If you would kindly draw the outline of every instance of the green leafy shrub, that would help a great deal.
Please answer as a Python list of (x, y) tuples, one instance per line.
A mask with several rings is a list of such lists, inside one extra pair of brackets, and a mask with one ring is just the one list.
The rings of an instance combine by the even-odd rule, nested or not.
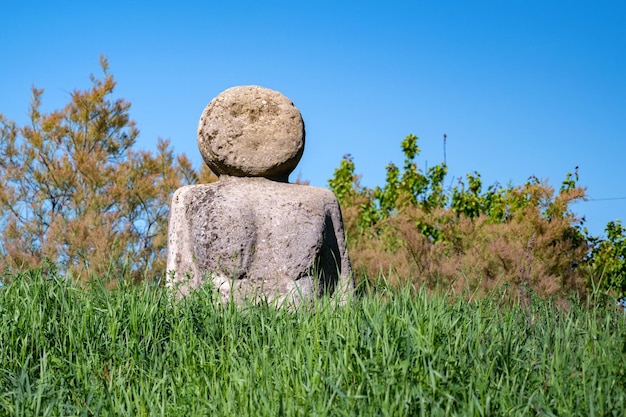
[(607, 238), (598, 242), (593, 249), (591, 256), (591, 264), (594, 273), (590, 276), (596, 280), (593, 284), (596, 288), (616, 292), (618, 296), (623, 297), (626, 295), (626, 228), (622, 225), (620, 220), (608, 222), (606, 229)]
[(484, 191), (480, 175), (476, 172), (466, 175), (467, 185), (461, 178), (451, 190), (443, 186), (448, 167), (444, 164), (430, 167), (425, 173), (418, 169), (415, 159), (419, 154), (416, 135), (408, 135), (401, 144), (405, 159), (402, 171), (392, 163), (388, 165), (385, 186), (370, 189), (360, 186), (352, 158), (343, 160), (329, 184), (340, 200), (344, 215), (351, 258), (358, 276), (374, 279), (382, 272), (397, 277), (399, 282), (410, 280), (416, 284), (443, 285), (458, 291), (484, 292), (505, 285), (523, 295), (528, 288), (544, 296), (565, 294), (573, 290), (583, 292), (584, 280), (578, 265), (583, 263), (589, 251), (588, 241), (581, 230), (582, 223), (569, 208), (570, 203), (584, 197), (584, 189), (577, 185), (578, 173), (568, 174), (558, 193), (548, 184), (532, 177), (522, 186), (502, 186), (495, 183)]

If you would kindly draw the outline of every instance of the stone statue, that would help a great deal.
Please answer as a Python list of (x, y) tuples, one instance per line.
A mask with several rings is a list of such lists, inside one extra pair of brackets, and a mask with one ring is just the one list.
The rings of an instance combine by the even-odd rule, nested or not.
[(215, 183), (182, 187), (175, 192), (171, 206), (168, 241), (167, 285), (184, 295), (203, 284), (204, 280), (211, 280), (224, 301), (262, 297), (271, 302), (296, 304), (327, 294), (345, 300), (353, 290), (352, 271), (346, 248), (341, 214), (337, 199), (330, 190), (308, 186), (288, 183), (288, 177), (300, 160), (304, 150), (305, 130), (301, 114), (291, 101), (278, 92), (257, 86), (241, 86), (228, 89), (211, 101), (202, 113), (198, 129), (198, 145), (204, 161), (220, 179)]

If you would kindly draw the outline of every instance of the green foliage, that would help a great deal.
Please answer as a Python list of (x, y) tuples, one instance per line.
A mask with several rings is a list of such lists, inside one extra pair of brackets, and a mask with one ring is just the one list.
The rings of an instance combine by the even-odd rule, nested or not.
[(348, 154), (343, 157), (339, 167), (334, 172), (334, 176), (328, 181), (330, 189), (333, 191), (341, 205), (357, 205), (359, 212), (359, 218), (357, 222), (357, 226), (361, 232), (375, 224), (379, 219), (381, 214), (378, 208), (373, 203), (370, 195), (372, 191), (362, 189), (359, 184), (359, 178), (355, 173), (355, 165), (350, 154)]
[(458, 215), (462, 214), (470, 218), (478, 217), (482, 213), (489, 211), (489, 206), (492, 201), (489, 194), (487, 195), (481, 195), (482, 183), (479, 172), (475, 172), (474, 174), (467, 174), (468, 186), (467, 191), (465, 188), (465, 184), (460, 180), (458, 185), (453, 188), (451, 201), (451, 209)]
[(404, 167), (402, 173), (392, 162), (386, 167), (387, 171), (386, 183), (383, 188), (376, 187), (373, 194), (379, 208), (379, 218), (385, 218), (394, 213), (403, 206), (410, 205), (417, 205), (428, 211), (446, 204), (447, 198), (443, 188), (443, 183), (448, 168), (442, 164), (429, 168), (425, 175), (418, 169), (415, 159), (419, 154), (420, 150), (417, 144), (418, 137), (411, 134), (402, 141), (401, 146), (405, 156)]
[(215, 305), (211, 288), (205, 288), (176, 303), (164, 287), (121, 284), (119, 289), (109, 291), (94, 281), (89, 292), (60, 277), (35, 270), (23, 272), (0, 290), (0, 415), (72, 416), (77, 415), (183, 415), (187, 416), (368, 415), (620, 415), (626, 407), (623, 342), (626, 337), (626, 320), (615, 309), (574, 304), (568, 312), (535, 298), (528, 306), (500, 304), (500, 295), (474, 302), (429, 295), (423, 290), (383, 290), (340, 307), (325, 300), (318, 300), (313, 307), (296, 311), (276, 310), (264, 304), (241, 307)]
[(400, 183), (399, 170), (393, 163), (389, 163), (386, 168), (387, 171), (385, 188), (376, 187), (374, 193), (375, 198), (379, 201), (381, 216), (388, 216), (395, 211), (398, 198), (400, 192), (399, 187)]
[(402, 172), (394, 163), (387, 164), (386, 182), (383, 188), (377, 186), (372, 190), (360, 187), (355, 170), (355, 165), (350, 155), (345, 156), (329, 181), (329, 187), (335, 193), (341, 205), (352, 204), (359, 199), (359, 218), (358, 223), (362, 234), (368, 227), (373, 227), (381, 220), (395, 214), (405, 206), (417, 205), (428, 211), (446, 204), (448, 197), (444, 191), (443, 184), (447, 170), (445, 165), (437, 165), (428, 169), (427, 173), (423, 174), (417, 167), (415, 159), (420, 150), (417, 144), (418, 138), (414, 135), (408, 135), (401, 143), (405, 158)]
[(426, 192), (428, 185), (428, 178), (421, 173), (416, 164), (415, 157), (419, 154), (420, 150), (417, 144), (417, 136), (410, 134), (401, 142), (401, 147), (405, 155), (404, 170), (401, 176), (401, 180), (398, 186), (399, 195), (403, 195), (404, 199), (403, 203), (416, 204), (420, 201), (420, 197)]
[(620, 220), (608, 223), (606, 229), (607, 238), (599, 242), (594, 248), (591, 256), (594, 273), (593, 275), (599, 282), (595, 283), (599, 288), (614, 291), (621, 297), (626, 296), (626, 228), (622, 225)]
[(338, 168), (334, 172), (334, 177), (329, 180), (329, 186), (336, 196), (340, 204), (344, 203), (349, 194), (353, 192), (353, 186), (357, 179), (354, 172), (355, 168), (351, 155), (347, 154), (343, 158)]

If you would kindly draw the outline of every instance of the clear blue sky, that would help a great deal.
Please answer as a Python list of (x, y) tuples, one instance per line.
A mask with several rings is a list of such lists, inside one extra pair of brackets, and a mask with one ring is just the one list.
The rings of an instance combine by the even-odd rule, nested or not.
[(131, 114), (142, 132), (137, 147), (154, 150), (158, 136), (171, 139), (177, 153), (184, 152), (199, 166), (201, 162), (196, 143), (196, 127), (202, 110), (211, 99), (229, 86), (254, 84), (276, 89), (290, 98), (302, 112), (308, 132), (304, 157), (294, 174), (310, 180), (312, 185), (325, 186), (344, 154), (351, 153), (365, 186), (383, 185), (387, 162), (403, 163), (400, 142), (410, 132), (420, 137), (419, 165), (423, 168), (443, 161), (443, 133), (447, 134), (448, 185), (472, 170), (480, 172), (485, 186), (494, 182), (520, 184), (533, 174), (558, 188), (566, 173), (579, 166), (580, 179), (592, 201), (577, 203), (574, 208), (594, 234), (602, 234), (607, 221), (626, 217), (626, 1), (345, 1), (180, 1), (176, 2), (86, 1), (24, 1), (3, 2), (0, 6), (2, 55), (0, 69), (0, 114), (24, 123), (32, 84), (45, 89), (44, 108), (51, 110), (67, 102), (71, 89), (89, 87), (89, 73), (99, 74), (98, 55), (106, 55), (118, 84), (116, 94), (132, 102)]

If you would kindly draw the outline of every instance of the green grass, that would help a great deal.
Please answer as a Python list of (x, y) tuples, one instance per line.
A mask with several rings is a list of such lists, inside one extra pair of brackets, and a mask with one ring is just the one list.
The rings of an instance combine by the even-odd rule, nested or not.
[(364, 298), (339, 307), (324, 299), (311, 308), (296, 311), (276, 310), (265, 305), (240, 308), (215, 306), (208, 288), (180, 302), (173, 302), (164, 288), (127, 285), (111, 292), (97, 286), (88, 292), (59, 278), (47, 279), (34, 271), (15, 277), (0, 289), (0, 415), (52, 415), (277, 416), (528, 415), (589, 416), (624, 415), (626, 408), (626, 316), (613, 306), (588, 308), (580, 304), (565, 312), (545, 301), (533, 300), (528, 308), (499, 305), (495, 300), (455, 301), (407, 289)]

